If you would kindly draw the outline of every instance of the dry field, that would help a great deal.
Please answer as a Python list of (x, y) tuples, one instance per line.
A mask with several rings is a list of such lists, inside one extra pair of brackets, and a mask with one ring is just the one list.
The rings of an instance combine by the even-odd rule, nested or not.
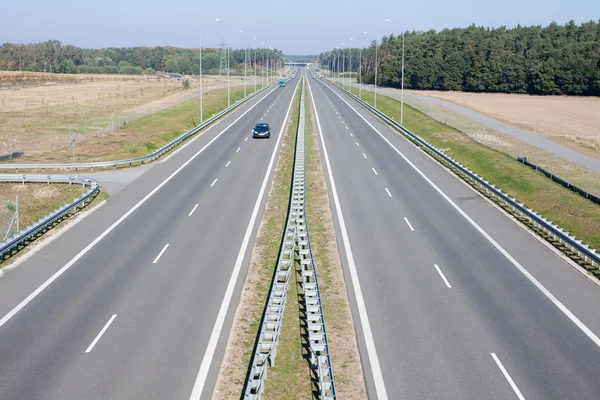
[(447, 92), (433, 91), (408, 91), (416, 94), (430, 96), (448, 101), (477, 111), (524, 130), (553, 135), (550, 139), (597, 158), (600, 154), (600, 98), (594, 97), (554, 96), (538, 96), (511, 94), (486, 93)]
[[(38, 156), (70, 145), (73, 130), (77, 131), (77, 140), (87, 139), (88, 134), (98, 134), (105, 132), (141, 116), (152, 114), (198, 96), (199, 82), (197, 77), (190, 77), (190, 89), (184, 90), (181, 80), (151, 75), (79, 75), (9, 72), (0, 72), (0, 157), (13, 152), (23, 152), (25, 156)], [(226, 77), (212, 76), (203, 76), (204, 93), (226, 86)], [(238, 87), (243, 84), (243, 79), (232, 77), (232, 86)], [(253, 89), (253, 79), (248, 80), (248, 89)]]

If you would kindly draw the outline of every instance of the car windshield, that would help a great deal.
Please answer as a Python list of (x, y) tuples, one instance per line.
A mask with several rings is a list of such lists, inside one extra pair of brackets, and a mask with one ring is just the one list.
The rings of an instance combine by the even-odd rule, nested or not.
[(267, 124), (256, 124), (255, 129), (256, 132), (260, 133), (267, 132), (269, 129), (269, 125)]

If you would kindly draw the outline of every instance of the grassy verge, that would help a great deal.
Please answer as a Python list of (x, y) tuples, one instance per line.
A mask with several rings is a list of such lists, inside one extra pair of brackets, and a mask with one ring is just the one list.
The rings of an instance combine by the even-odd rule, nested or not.
[[(78, 185), (56, 184), (24, 184), (0, 183), (0, 233), (3, 239), (6, 233), (15, 212), (15, 199), (18, 195), (19, 203), (19, 221), (20, 229), (23, 229), (49, 213), (80, 196), (87, 190)], [(107, 195), (101, 191), (99, 195), (86, 205), (86, 209), (91, 208), (103, 200), (107, 199)], [(12, 256), (6, 260), (0, 260), (1, 268), (8, 265), (15, 259)], [(50, 228), (51, 229), (64, 221), (63, 219)], [(16, 232), (16, 225), (11, 230), (11, 234)], [(22, 249), (12, 254), (23, 254)]]
[[(225, 356), (221, 367), (213, 399), (229, 399), (241, 397), (254, 346), (260, 327), (260, 323), (274, 273), (286, 219), (291, 189), (295, 143), (299, 110), (299, 97), (297, 92), (294, 102), (288, 127), (284, 133), (281, 150), (275, 169), (272, 185), (270, 189), (263, 216), (257, 235), (248, 273), (227, 345)], [(276, 385), (271, 381), (272, 375), (270, 370), (267, 387)], [(282, 363), (281, 352), (277, 358), (277, 367)], [(280, 343), (279, 352), (283, 348)], [(295, 301), (291, 296), (288, 300)]]
[[(130, 158), (146, 155), (195, 126), (199, 123), (199, 99), (193, 99), (128, 123), (116, 132), (98, 135), (89, 133), (88, 139), (77, 143), (74, 161), (78, 163)], [(203, 120), (206, 120), (227, 107), (227, 89), (219, 89), (203, 94)], [(15, 159), (14, 162), (40, 163), (56, 163), (65, 162), (69, 163), (73, 160), (71, 147), (63, 147), (54, 151), (30, 157)], [(243, 98), (244, 91), (243, 87), (236, 87), (231, 89), (231, 104)]]
[(333, 371), (338, 399), (363, 399), (367, 397), (354, 326), (339, 253), (322, 162), (321, 159), (310, 95), (306, 95), (306, 130), (307, 204), (306, 209), (312, 248), (319, 281), (324, 315), (327, 331)]
[[(404, 126), (408, 129), (437, 147), (445, 149), (447, 154), (482, 176), (508, 193), (578, 237), (595, 248), (600, 248), (600, 207), (579, 195), (550, 180), (541, 173), (521, 164), (509, 155), (485, 146), (464, 134), (433, 119), (405, 104), (404, 113)], [(398, 115), (399, 105), (398, 101), (382, 95), (377, 95), (378, 109), (388, 115)], [(373, 105), (373, 92), (362, 91), (362, 98)]]

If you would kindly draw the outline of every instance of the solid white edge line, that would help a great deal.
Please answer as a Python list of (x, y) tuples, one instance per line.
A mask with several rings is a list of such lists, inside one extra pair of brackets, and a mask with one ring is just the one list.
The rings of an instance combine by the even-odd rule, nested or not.
[(377, 174), (378, 176), (377, 170), (376, 172), (375, 168), (372, 168), (372, 169), (376, 176)]
[(59, 277), (82, 257), (92, 248), (112, 231), (159, 190), (165, 185), (207, 148), (232, 126), (241, 119), (276, 89), (273, 89), (265, 95), (212, 139), (201, 149), (193, 155), (183, 164), (157, 186), (141, 200), (97, 237), (66, 264), (56, 272), (34, 291), (4, 316), (0, 321), (0, 328), (53, 282)]
[(230, 166), (231, 160), (229, 160), (226, 165), (225, 167), (228, 167), (229, 164)]
[(451, 286), (445, 276), (442, 272), (438, 265), (436, 264), (434, 264), (434, 266), (441, 277), (448, 288), (451, 288)]
[(481, 234), (531, 282), (562, 312), (584, 333), (600, 348), (600, 338), (595, 334), (565, 306), (543, 285), (526, 269), (467, 214), (414, 164), (400, 151), (380, 132), (370, 123), (361, 114), (336, 92), (331, 89), (330, 90), (335, 94), (355, 112), (362, 119), (385, 141), (441, 196), (455, 209)]
[(385, 189), (387, 193), (389, 196), (390, 197), (392, 197), (392, 195), (388, 189), (387, 186)]
[(93, 341), (86, 350), (85, 353), (89, 353), (100, 339), (112, 323), (115, 318), (116, 318), (117, 314), (114, 314), (108, 321)]
[(334, 202), (337, 216), (339, 221), (344, 247), (348, 261), (348, 268), (350, 272), (352, 285), (353, 286), (362, 329), (370, 365), (372, 372), (378, 400), (387, 400), (388, 396), (385, 386), (373, 336), (368, 317), (366, 306), (361, 287), (344, 219), (336, 187), (320, 122), (310, 82), (310, 80), (307, 80), (316, 121), (326, 166), (328, 176), (331, 186), (332, 195)]
[(216, 178), (212, 183), (210, 186), (211, 187), (213, 187), (218, 180), (218, 178)]
[(520, 400), (525, 400), (525, 398), (522, 394), (501, 362), (495, 353), (491, 353), (491, 355), (499, 368), (509, 383), (515, 393), (519, 399)]
[(196, 204), (188, 215), (189, 216), (191, 216), (197, 208), (199, 205), (200, 204)]
[(410, 229), (410, 230), (414, 232), (415, 231), (411, 224), (407, 218), (408, 217), (404, 217), (405, 222), (406, 222)]
[[(274, 149), (261, 187), (244, 237), (220, 308), (203, 358), (190, 396), (190, 400), (199, 400), (201, 396), (217, 345), (218, 340), (225, 321), (226, 316), (241, 267), (250, 239), (255, 224), (262, 200), (264, 196), (271, 172), (273, 168), (277, 153), (288, 119), (295, 96), (292, 96), (281, 130)], [(296, 87), (298, 87), (299, 80)]]
[(166, 250), (169, 246), (169, 244), (167, 243), (160, 252), (155, 259), (154, 258), (153, 264), (156, 264)]

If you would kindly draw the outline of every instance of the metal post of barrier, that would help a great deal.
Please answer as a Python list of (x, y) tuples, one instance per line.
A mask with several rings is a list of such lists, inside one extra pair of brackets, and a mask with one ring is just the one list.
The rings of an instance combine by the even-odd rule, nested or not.
[(584, 197), (588, 198), (589, 196), (590, 178), (590, 167), (588, 167), (588, 171), (586, 181), (586, 196)]

